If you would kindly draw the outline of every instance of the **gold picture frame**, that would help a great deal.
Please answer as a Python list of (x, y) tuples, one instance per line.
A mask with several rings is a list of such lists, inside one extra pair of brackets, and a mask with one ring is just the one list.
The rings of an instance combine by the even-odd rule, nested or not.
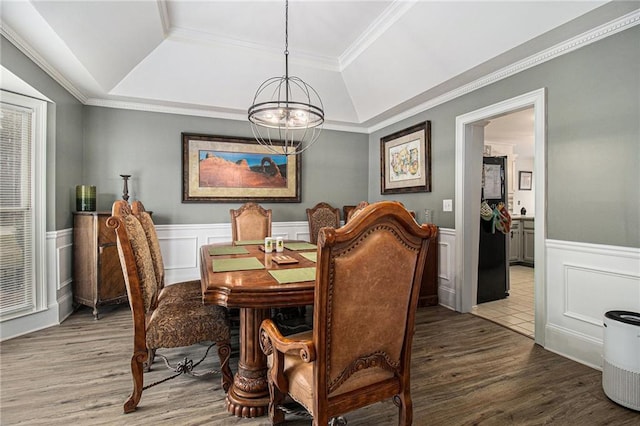
[(218, 136), (190, 133), (182, 133), (183, 188), (182, 202), (301, 202), (300, 182), (301, 178), (301, 154), (291, 155), (276, 154), (253, 139), (249, 138)]
[(431, 124), (429, 120), (382, 138), (380, 144), (381, 166), (381, 194), (431, 192)]

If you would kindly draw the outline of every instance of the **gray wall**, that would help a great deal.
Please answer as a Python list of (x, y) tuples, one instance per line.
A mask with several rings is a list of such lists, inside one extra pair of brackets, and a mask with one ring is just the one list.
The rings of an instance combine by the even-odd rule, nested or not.
[[(640, 246), (640, 26), (624, 31), (414, 116), (372, 134), (369, 139), (369, 200), (397, 199), (420, 214), (427, 207), (435, 210), (435, 223), (444, 227), (454, 227), (454, 213), (442, 213), (442, 199), (455, 199), (455, 120), (458, 116), (543, 87), (547, 89), (547, 238), (560, 240), (634, 247)], [(432, 120), (432, 193), (385, 196), (380, 195), (379, 166), (380, 138), (424, 120)]]
[[(129, 186), (131, 197), (142, 201), (147, 209), (154, 211), (154, 220), (157, 224), (230, 223), (229, 209), (239, 207), (242, 203), (182, 203), (182, 148), (181, 133), (186, 132), (225, 136), (252, 137), (249, 121), (238, 121), (87, 106), (84, 111), (84, 133), (85, 139), (83, 184), (97, 185), (98, 210), (109, 210), (113, 201), (122, 195), (123, 183), (120, 174), (132, 174)], [(324, 129), (318, 141), (302, 155), (301, 203), (259, 203), (265, 207), (273, 209), (273, 221), (306, 221), (306, 210), (322, 200), (340, 208), (344, 205), (355, 204), (367, 197), (368, 171), (368, 135), (334, 131)]]
[[(634, 247), (640, 246), (640, 71), (640, 27), (637, 26), (397, 123), (370, 135), (324, 130), (320, 141), (304, 155), (302, 169), (302, 203), (271, 203), (264, 206), (274, 209), (274, 221), (305, 220), (304, 209), (322, 200), (338, 206), (356, 203), (360, 200), (396, 199), (418, 212), (419, 220), (425, 208), (434, 209), (434, 222), (443, 227), (454, 227), (454, 214), (442, 212), (442, 199), (455, 197), (455, 117), (542, 87), (547, 87), (547, 237), (553, 239)], [(122, 189), (121, 173), (132, 174), (131, 195), (140, 199), (154, 212), (158, 223), (228, 223), (228, 210), (240, 204), (181, 204), (181, 135), (182, 131), (231, 136), (252, 136), (247, 122), (83, 106), (3, 37), (1, 64), (53, 101), (49, 108), (49, 127), (47, 161), (47, 230), (71, 228), (75, 184), (97, 184), (99, 210), (107, 210), (113, 200), (120, 197)], [(380, 196), (379, 138), (423, 120), (432, 120), (432, 193)]]
[(51, 100), (47, 107), (47, 155), (46, 186), (47, 214), (46, 225), (47, 231), (64, 229), (72, 227), (72, 217), (71, 213), (75, 208), (75, 186), (81, 179), (83, 167), (82, 161), (83, 149), (82, 127), (83, 105), (4, 37), (0, 37), (1, 62), (3, 66)]

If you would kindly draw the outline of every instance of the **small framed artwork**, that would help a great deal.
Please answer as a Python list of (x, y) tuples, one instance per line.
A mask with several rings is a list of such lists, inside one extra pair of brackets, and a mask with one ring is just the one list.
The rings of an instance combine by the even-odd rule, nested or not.
[(519, 190), (531, 190), (532, 188), (532, 172), (530, 171), (520, 171), (519, 174)]
[(274, 153), (251, 138), (227, 137), (188, 133), (182, 133), (182, 155), (183, 189), (182, 202), (301, 202), (301, 196), (301, 155), (283, 155)]
[(382, 138), (380, 144), (381, 166), (381, 194), (431, 192), (431, 129), (430, 120), (416, 125)]

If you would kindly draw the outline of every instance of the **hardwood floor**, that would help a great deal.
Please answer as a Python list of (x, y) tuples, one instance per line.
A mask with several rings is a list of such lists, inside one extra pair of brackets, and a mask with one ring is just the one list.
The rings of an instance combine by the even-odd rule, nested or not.
[[(471, 314), (460, 314), (441, 307), (426, 307), (418, 311), (413, 351), (412, 386), (415, 425), (638, 425), (640, 414), (611, 402), (602, 391), (600, 372), (542, 349), (529, 338)], [(237, 419), (226, 412), (219, 377), (204, 379), (181, 377), (144, 391), (138, 411), (127, 415), (122, 414), (122, 406), (131, 389), (129, 365), (132, 335), (130, 314), (126, 305), (106, 309), (100, 320), (94, 321), (90, 309), (83, 307), (61, 325), (4, 342), (0, 345), (0, 425), (267, 425), (269, 419)], [(397, 425), (397, 408), (389, 401), (347, 414), (348, 425)], [(166, 375), (162, 362), (156, 361), (153, 371), (145, 375), (146, 385)], [(310, 421), (287, 417), (289, 425), (309, 425)], [(164, 351), (180, 361), (184, 355), (183, 350)], [(209, 357), (206, 366), (216, 368), (216, 355)], [(194, 358), (199, 359), (206, 348), (200, 345)], [(237, 364), (237, 352), (233, 357)]]

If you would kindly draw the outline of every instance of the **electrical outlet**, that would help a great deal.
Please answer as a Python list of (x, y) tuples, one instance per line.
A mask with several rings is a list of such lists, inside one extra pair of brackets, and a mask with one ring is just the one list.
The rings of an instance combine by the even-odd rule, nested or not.
[(443, 201), (443, 211), (446, 212), (450, 212), (453, 210), (452, 205), (452, 200), (450, 199), (446, 199), (444, 200)]

